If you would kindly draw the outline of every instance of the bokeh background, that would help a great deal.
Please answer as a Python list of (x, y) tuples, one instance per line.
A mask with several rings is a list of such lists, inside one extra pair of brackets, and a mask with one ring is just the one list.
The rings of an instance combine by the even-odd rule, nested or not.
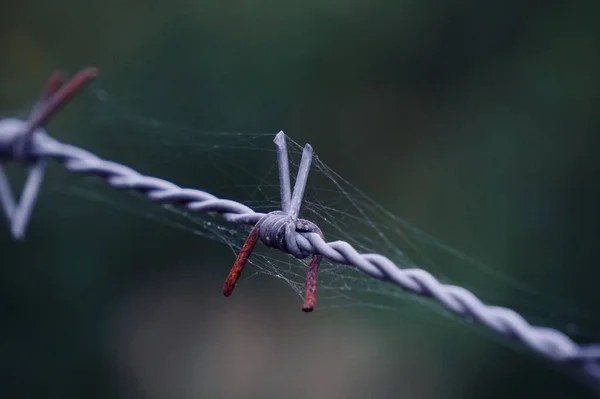
[[(89, 64), (101, 68), (100, 80), (48, 127), (54, 136), (145, 172), (245, 202), (238, 187), (208, 172), (223, 167), (233, 182), (251, 173), (262, 177), (274, 164), (274, 152), (239, 153), (221, 162), (220, 137), (200, 132), (275, 132), (282, 129), (298, 143), (311, 142), (322, 161), (391, 212), (485, 265), (485, 270), (455, 261), (444, 274), (480, 295), (517, 308), (537, 322), (559, 328), (583, 342), (600, 341), (597, 306), (600, 164), (598, 149), (600, 70), (599, 2), (443, 1), (235, 1), (229, 2), (108, 0), (101, 2), (7, 0), (0, 11), (0, 114), (25, 116), (54, 68), (73, 72)], [(235, 255), (228, 246), (150, 218), (160, 213), (155, 206), (53, 167), (24, 242), (13, 242), (6, 228), (0, 230), (0, 396), (4, 398), (507, 398), (594, 398), (589, 386), (527, 351), (407, 298), (381, 298), (371, 304), (400, 308), (402, 312), (361, 305), (303, 315), (298, 296), (283, 282), (260, 273), (244, 279), (234, 296), (225, 300), (219, 291)], [(14, 166), (10, 173), (17, 183), (25, 174)], [(253, 149), (266, 148), (271, 141), (262, 139)], [(361, 230), (352, 233), (360, 242)]]

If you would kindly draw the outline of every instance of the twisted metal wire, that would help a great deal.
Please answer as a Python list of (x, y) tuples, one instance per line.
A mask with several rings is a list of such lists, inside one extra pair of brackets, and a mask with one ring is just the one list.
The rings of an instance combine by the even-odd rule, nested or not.
[[(385, 256), (371, 253), (361, 254), (347, 242), (341, 241), (326, 242), (317, 232), (308, 232), (296, 229), (294, 247), (300, 249), (300, 253), (290, 250), (289, 242), (285, 247), (275, 246), (281, 250), (299, 257), (309, 254), (319, 254), (333, 262), (352, 266), (372, 277), (392, 283), (411, 293), (435, 300), (450, 312), (467, 320), (477, 322), (500, 335), (520, 341), (535, 352), (555, 362), (563, 364), (574, 364), (580, 367), (596, 386), (600, 387), (600, 344), (580, 345), (558, 330), (530, 325), (522, 316), (508, 308), (487, 305), (466, 289), (458, 286), (442, 284), (426, 271), (418, 268), (401, 269)], [(16, 119), (0, 119), (0, 160), (26, 162), (53, 159), (59, 162), (71, 172), (99, 177), (114, 189), (137, 191), (156, 203), (178, 205), (192, 212), (213, 212), (219, 214), (229, 223), (253, 225), (263, 218), (263, 226), (276, 226), (278, 221), (269, 217), (279, 218), (278, 212), (268, 214), (257, 212), (247, 206), (235, 201), (219, 198), (205, 191), (181, 187), (163, 179), (143, 175), (133, 169), (115, 162), (106, 161), (83, 149), (56, 141), (40, 128), (31, 137), (27, 152), (23, 158), (16, 151), (22, 131), (19, 127), (27, 122)]]

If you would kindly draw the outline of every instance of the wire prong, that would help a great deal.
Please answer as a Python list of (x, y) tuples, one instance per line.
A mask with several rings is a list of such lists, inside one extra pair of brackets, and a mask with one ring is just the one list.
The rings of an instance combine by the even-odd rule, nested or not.
[(47, 98), (42, 100), (39, 104), (39, 110), (31, 117), (29, 129), (27, 135), (31, 134), (38, 128), (44, 125), (81, 90), (88, 84), (92, 82), (98, 75), (98, 70), (95, 68), (86, 68), (75, 75), (70, 81), (56, 89), (59, 82), (62, 82), (56, 73), (50, 80), (46, 93), (53, 93)]
[(277, 148), (278, 165), (280, 186), (281, 202), (281, 207), (283, 212), (288, 213), (290, 208), (291, 196), (291, 188), (289, 166), (288, 154), (285, 135), (283, 131), (280, 131), (275, 137), (274, 142)]
[(306, 282), (304, 302), (302, 309), (305, 312), (312, 312), (316, 305), (317, 281), (318, 271), (322, 257), (321, 255), (313, 255), (310, 263), (307, 269)]
[(26, 228), (31, 215), (43, 180), (46, 167), (48, 163), (47, 160), (42, 159), (33, 166), (30, 172), (26, 182), (20, 199), (18, 205), (14, 210), (11, 216), (11, 232), (14, 238), (18, 240), (22, 239), (24, 237)]
[(42, 92), (38, 101), (38, 104), (42, 103), (58, 92), (65, 82), (66, 78), (66, 74), (63, 70), (58, 70), (53, 73), (47, 83), (46, 86)]
[(9, 180), (4, 171), (4, 169), (0, 164), (0, 204), (5, 214), (8, 224), (11, 225), (12, 221), (13, 215), (17, 206), (15, 201), (14, 196)]
[(23, 139), (17, 144), (16, 151), (22, 159), (29, 143), (29, 139), (35, 130), (43, 124), (36, 122), (45, 111), (48, 101), (60, 90), (64, 83), (65, 79), (65, 73), (62, 71), (55, 71), (48, 81), (37, 102), (31, 111), (29, 117), (29, 124), (27, 129), (23, 135)]
[(225, 281), (223, 289), (223, 296), (229, 297), (232, 293), (240, 277), (242, 272), (258, 241), (259, 237), (259, 223), (256, 223), (252, 229), (237, 258), (232, 268)]
[(290, 208), (288, 212), (293, 221), (296, 221), (301, 207), (301, 204), (305, 189), (312, 160), (313, 150), (310, 144), (306, 144), (303, 150), (301, 161), (296, 179), (292, 196)]

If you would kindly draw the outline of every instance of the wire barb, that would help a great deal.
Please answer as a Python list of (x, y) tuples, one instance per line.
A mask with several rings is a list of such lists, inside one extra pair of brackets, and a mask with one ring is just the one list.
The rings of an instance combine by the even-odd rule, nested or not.
[[(149, 200), (162, 204), (168, 203), (183, 207), (192, 212), (217, 212), (229, 223), (252, 225), (254, 231), (237, 259), (242, 265), (229, 283), (232, 289), (258, 238), (267, 246), (274, 247), (300, 259), (313, 256), (307, 271), (306, 297), (303, 308), (306, 312), (314, 307), (317, 274), (319, 261), (324, 258), (336, 263), (349, 265), (374, 278), (390, 282), (408, 292), (434, 300), (450, 312), (465, 319), (476, 322), (502, 336), (519, 341), (533, 351), (560, 365), (572, 366), (600, 391), (600, 344), (579, 345), (559, 330), (531, 325), (521, 315), (510, 309), (486, 304), (462, 287), (442, 284), (424, 269), (401, 269), (389, 259), (379, 254), (362, 254), (345, 241), (326, 242), (318, 226), (311, 222), (297, 218), (310, 166), (311, 148), (307, 145), (304, 150), (300, 169), (293, 194), (289, 194), (289, 170), (284, 135), (281, 131), (275, 139), (278, 151), (282, 201), (282, 210), (264, 214), (235, 201), (219, 198), (205, 191), (181, 187), (169, 181), (143, 175), (124, 165), (104, 160), (89, 152), (53, 139), (41, 128), (73, 94), (97, 75), (94, 69), (85, 70), (69, 83), (61, 86), (62, 79), (52, 78), (46, 92), (52, 102), (43, 97), (38, 104), (51, 104), (36, 110), (35, 122), (9, 118), (0, 120), (0, 161), (8, 162), (33, 163), (39, 166), (33, 168), (20, 202), (16, 203), (4, 172), (0, 166), (0, 202), (16, 239), (24, 235), (24, 228), (36, 198), (46, 160), (54, 159), (73, 173), (98, 176), (116, 190), (131, 190), (145, 195)], [(20, 153), (17, 144), (27, 138), (24, 152)], [(244, 262), (242, 251), (248, 256)]]
[[(293, 193), (289, 193), (291, 188), (288, 155), (285, 135), (281, 130), (274, 139), (277, 149), (282, 211), (274, 211), (262, 217), (252, 229), (248, 238), (244, 244), (224, 284), (223, 293), (227, 297), (231, 295), (252, 253), (259, 238), (265, 245), (278, 248), (301, 259), (311, 254), (300, 249), (296, 241), (296, 234), (312, 232), (316, 233), (322, 237), (322, 231), (313, 223), (302, 219), (298, 221), (298, 216), (307, 181), (313, 154), (312, 148), (308, 143), (304, 148), (301, 162), (295, 184)], [(310, 312), (314, 310), (316, 303), (316, 287), (318, 270), (322, 257), (317, 254), (312, 254), (312, 258), (307, 270), (305, 297), (302, 311)]]
[[(4, 125), (8, 124), (13, 128), (21, 131), (12, 133), (19, 138), (14, 144), (14, 160), (28, 161), (27, 153), (31, 144), (32, 135), (37, 132), (55, 116), (57, 112), (69, 102), (75, 94), (80, 91), (97, 76), (97, 70), (93, 68), (87, 68), (76, 75), (72, 80), (65, 84), (63, 75), (60, 71), (53, 74), (33, 109), (27, 122), (15, 121), (10, 125), (10, 120), (4, 121)], [(10, 183), (0, 163), (0, 204), (7, 220), (10, 225), (11, 233), (15, 239), (19, 240), (23, 238), (40, 189), (48, 162), (45, 158), (38, 158), (31, 168), (25, 183), (22, 194), (18, 202), (15, 200)]]

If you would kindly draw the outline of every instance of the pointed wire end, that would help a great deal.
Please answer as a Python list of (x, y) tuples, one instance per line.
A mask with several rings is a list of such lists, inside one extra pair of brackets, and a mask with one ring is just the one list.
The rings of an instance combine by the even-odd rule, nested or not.
[(259, 224), (257, 223), (252, 229), (237, 258), (225, 281), (223, 288), (223, 296), (229, 297), (235, 288), (238, 281), (259, 238)]
[(73, 92), (79, 91), (86, 85), (90, 83), (98, 77), (99, 73), (98, 68), (94, 67), (87, 67), (77, 73), (68, 84)]
[(76, 92), (81, 90), (86, 85), (90, 83), (98, 77), (99, 73), (98, 68), (94, 67), (87, 67), (76, 73), (74, 77), (68, 82), (62, 86), (62, 89), (65, 90), (64, 96), (65, 96), (64, 100), (70, 99), (71, 96)]
[(59, 90), (66, 80), (66, 72), (62, 70), (56, 70), (51, 76), (42, 95), (41, 100), (44, 100), (56, 93)]
[(237, 261), (232, 270), (228, 276), (223, 286), (223, 295), (228, 298), (233, 292), (236, 286), (242, 270), (243, 266), (240, 266)]
[(301, 167), (300, 165), (301, 169), (304, 163), (304, 165), (309, 165), (312, 163), (314, 152), (312, 146), (309, 144), (305, 144), (304, 148), (303, 149), (301, 161)]
[(229, 282), (226, 282), (223, 287), (223, 294), (225, 297), (229, 297), (232, 294), (235, 287), (235, 284), (229, 284)]
[(312, 147), (311, 145), (307, 143), (304, 147), (303, 150), (303, 157), (304, 157), (306, 153), (306, 156), (312, 157), (314, 152)]
[(314, 310), (315, 306), (314, 304), (304, 304), (302, 308), (302, 311), (306, 313), (310, 313)]
[(99, 69), (95, 67), (88, 67), (86, 68), (85, 68), (76, 75), (79, 75), (87, 77), (86, 78), (91, 80), (97, 78), (99, 74)]
[[(97, 77), (99, 74), (99, 69), (96, 67), (85, 67), (78, 71), (75, 75), (76, 76), (84, 75), (93, 78)], [(66, 73), (62, 70), (59, 70), (54, 73), (63, 75)]]
[(77, 73), (72, 79), (63, 84), (56, 72), (51, 78), (45, 93), (51, 93), (51, 95), (43, 99), (38, 103), (30, 117), (29, 129), (25, 132), (25, 136), (29, 136), (38, 128), (48, 123), (60, 109), (64, 107), (73, 97), (98, 76), (98, 69), (94, 67), (88, 67)]
[[(44, 106), (46, 101), (59, 91), (61, 87), (62, 87), (66, 80), (66, 72), (62, 70), (56, 70), (51, 76), (48, 81), (37, 102), (32, 109), (29, 119), (33, 120), (37, 118)], [(32, 131), (35, 130), (32, 126)]]
[(11, 227), (11, 236), (12, 234), (14, 240), (19, 241), (23, 241), (25, 237), (25, 230), (24, 226), (17, 225), (13, 224)]
[(304, 302), (302, 310), (307, 313), (313, 311), (316, 305), (317, 299), (317, 279), (320, 263), (322, 259), (322, 255), (313, 255), (310, 263), (307, 269), (306, 282), (306, 289)]
[(285, 138), (286, 136), (284, 132), (283, 131), (279, 131), (281, 132), (277, 133), (273, 141), (278, 147), (284, 144), (285, 144)]
[[(68, 83), (66, 80), (66, 72), (62, 70), (58, 70), (54, 72), (49, 81), (45, 93), (47, 97), (57, 93), (61, 88), (65, 89), (70, 93), (81, 90), (84, 86), (97, 78), (99, 74), (98, 68), (94, 67), (87, 67), (78, 72)], [(66, 82), (67, 87), (64, 86)]]

